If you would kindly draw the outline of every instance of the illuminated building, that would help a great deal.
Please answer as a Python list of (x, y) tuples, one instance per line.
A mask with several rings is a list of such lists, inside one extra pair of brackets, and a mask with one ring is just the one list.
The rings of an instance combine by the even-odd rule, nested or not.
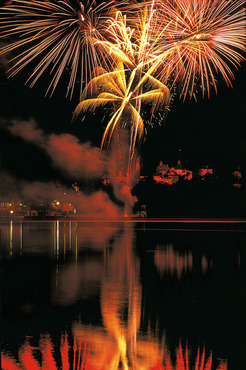
[(178, 182), (181, 178), (184, 180), (191, 180), (193, 177), (193, 172), (189, 170), (181, 168), (181, 161), (179, 160), (176, 167), (169, 167), (169, 165), (164, 165), (162, 161), (161, 160), (159, 164), (157, 167), (156, 172), (153, 178), (154, 178), (155, 182), (168, 185), (173, 185), (173, 184)]
[(198, 174), (198, 175), (204, 179), (209, 176), (209, 177), (213, 175), (213, 169), (208, 167), (208, 165), (206, 165), (204, 169), (203, 167), (199, 169)]
[(12, 215), (18, 213), (16, 214), (20, 214), (22, 211), (22, 205), (21, 201), (15, 201), (11, 200), (13, 201), (8, 201), (2, 202), (0, 200), (0, 213), (10, 214)]

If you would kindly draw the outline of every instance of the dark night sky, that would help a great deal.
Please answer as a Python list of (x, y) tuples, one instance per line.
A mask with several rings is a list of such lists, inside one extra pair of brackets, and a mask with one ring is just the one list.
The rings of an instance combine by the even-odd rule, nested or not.
[[(212, 94), (210, 99), (198, 96), (198, 102), (188, 100), (184, 103), (176, 98), (167, 117), (166, 121), (161, 127), (157, 125), (149, 131), (142, 149), (142, 160), (143, 172), (151, 173), (161, 159), (165, 163), (176, 164), (178, 157), (187, 168), (196, 168), (205, 164), (223, 171), (232, 171), (236, 165), (246, 169), (246, 152), (245, 139), (246, 129), (245, 122), (246, 82), (246, 71), (245, 63), (235, 73), (234, 89), (228, 88), (223, 81), (218, 83), (218, 95)], [(35, 120), (39, 129), (43, 129), (46, 134), (57, 133), (70, 133), (78, 137), (81, 142), (89, 141), (93, 144), (99, 146), (105, 123), (101, 124), (101, 113), (94, 115), (89, 114), (83, 123), (71, 123), (71, 118), (78, 101), (76, 94), (71, 102), (66, 97), (66, 78), (61, 82), (52, 98), (44, 97), (50, 76), (43, 76), (32, 89), (24, 85), (28, 74), (22, 73), (11, 79), (6, 79), (6, 58), (2, 57), (1, 61), (0, 131), (1, 129), (0, 142), (1, 168), (10, 171), (20, 177), (35, 180), (59, 179), (63, 175), (51, 166), (49, 157), (42, 148), (13, 135), (6, 128), (8, 122), (13, 119), (18, 121)]]
[(176, 99), (167, 118), (166, 122), (162, 128), (158, 127), (152, 131), (147, 139), (146, 146), (144, 151), (148, 156), (152, 157), (154, 162), (160, 158), (164, 161), (177, 161), (178, 157), (181, 159), (184, 165), (197, 167), (206, 164), (216, 167), (231, 169), (232, 166), (239, 165), (245, 168), (246, 164), (245, 133), (246, 135), (245, 116), (245, 106), (246, 96), (245, 92), (246, 84), (246, 69), (244, 63), (240, 70), (235, 72), (236, 78), (233, 89), (226, 87), (224, 83), (219, 84), (218, 95), (212, 94), (210, 99), (198, 96), (198, 102), (188, 100), (184, 102)]

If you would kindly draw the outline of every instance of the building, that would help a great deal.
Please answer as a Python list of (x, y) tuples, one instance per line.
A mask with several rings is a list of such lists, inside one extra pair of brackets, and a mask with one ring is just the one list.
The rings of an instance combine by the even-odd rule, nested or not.
[(156, 172), (153, 177), (155, 182), (168, 185), (172, 185), (178, 182), (180, 179), (185, 180), (191, 180), (193, 177), (193, 172), (189, 170), (182, 168), (181, 161), (178, 161), (176, 167), (169, 167), (169, 165), (164, 165), (162, 161), (161, 160), (159, 164), (157, 167)]

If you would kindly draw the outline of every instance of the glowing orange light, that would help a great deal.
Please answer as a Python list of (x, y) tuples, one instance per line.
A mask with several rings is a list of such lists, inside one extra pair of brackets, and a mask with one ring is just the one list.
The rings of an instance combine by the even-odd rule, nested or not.
[[(27, 342), (20, 348), (19, 355), (19, 359), (20, 363), (17, 363), (13, 356), (2, 351), (1, 354), (1, 364), (3, 369), (8, 369), (17, 370), (21, 368), (24, 368), (28, 370), (39, 369), (50, 369), (57, 370), (58, 367), (54, 358), (54, 347), (49, 335), (48, 334), (40, 338), (40, 347), (33, 347)], [(95, 369), (93, 360), (101, 361), (103, 367), (99, 367), (105, 369), (107, 365), (112, 365), (112, 359), (106, 357), (109, 353), (114, 354), (110, 350), (112, 347), (107, 348), (108, 340), (105, 341), (102, 333), (89, 331), (89, 335), (94, 342), (89, 344), (85, 337), (83, 349), (82, 345), (83, 334), (79, 332), (79, 336), (75, 335), (73, 349), (73, 369), (77, 370), (82, 369)], [(169, 353), (166, 353), (164, 357), (164, 364), (162, 364), (162, 360), (158, 359), (155, 365), (150, 365), (150, 370), (162, 370), (166, 369), (171, 370), (177, 369), (184, 370), (188, 368), (190, 351), (187, 347), (183, 349), (180, 343), (179, 346), (176, 350), (176, 366), (173, 364)], [(60, 369), (67, 370), (70, 368), (69, 359), (70, 346), (69, 346), (67, 333), (61, 337), (60, 349), (62, 365)], [(212, 352), (207, 359), (205, 356), (205, 348), (202, 350), (198, 349), (195, 366), (197, 370), (205, 369), (210, 370), (212, 369)], [(42, 365), (40, 366), (39, 361), (36, 360), (34, 354), (37, 349), (40, 350), (42, 357)], [(221, 360), (217, 370), (226, 370), (228, 369), (226, 361)], [(155, 352), (155, 347), (152, 346), (153, 342), (147, 341), (140, 344), (145, 345), (147, 344), (149, 349)], [(96, 349), (97, 353), (91, 353), (91, 348), (94, 343), (94, 350)], [(124, 369), (129, 369), (127, 362), (126, 361)], [(104, 348), (103, 352), (99, 350), (99, 343), (103, 349)], [(154, 352), (153, 354), (153, 360), (157, 360)], [(143, 368), (143, 364), (141, 363), (141, 368)]]
[[(0, 352), (1, 358), (1, 369), (9, 369), (16, 370), (20, 369), (33, 370), (47, 369), (58, 370), (58, 367), (54, 358), (54, 346), (52, 342), (51, 338), (49, 334), (45, 334), (40, 337), (40, 347), (32, 347), (28, 341), (22, 345), (19, 351), (19, 358), (20, 364), (16, 362), (16, 361), (11, 355), (4, 352)], [(89, 369), (88, 365), (88, 361), (90, 358), (90, 343), (87, 351), (85, 347), (81, 357), (82, 349), (80, 345), (79, 352), (77, 346), (74, 346), (74, 363), (73, 370), (85, 369)], [(68, 341), (68, 337), (66, 333), (61, 335), (60, 350), (62, 365), (59, 369), (67, 370), (70, 368), (69, 359), (69, 355), (70, 347)], [(40, 366), (39, 362), (35, 357), (35, 353), (38, 349), (41, 353), (42, 361), (42, 365)]]

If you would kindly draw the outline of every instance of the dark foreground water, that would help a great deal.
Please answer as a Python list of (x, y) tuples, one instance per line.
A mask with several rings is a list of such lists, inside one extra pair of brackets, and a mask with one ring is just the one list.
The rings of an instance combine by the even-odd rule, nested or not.
[(173, 370), (204, 369), (217, 369), (244, 370), (246, 366), (245, 328), (246, 302), (246, 234), (243, 229), (229, 230), (224, 225), (222, 231), (218, 225), (211, 230), (182, 229), (183, 225), (174, 225), (172, 230), (165, 229), (165, 224), (153, 223), (114, 222), (110, 223), (65, 221), (33, 222), (6, 221), (0, 223), (0, 336), (2, 369), (19, 369), (45, 369), (164, 369)]

